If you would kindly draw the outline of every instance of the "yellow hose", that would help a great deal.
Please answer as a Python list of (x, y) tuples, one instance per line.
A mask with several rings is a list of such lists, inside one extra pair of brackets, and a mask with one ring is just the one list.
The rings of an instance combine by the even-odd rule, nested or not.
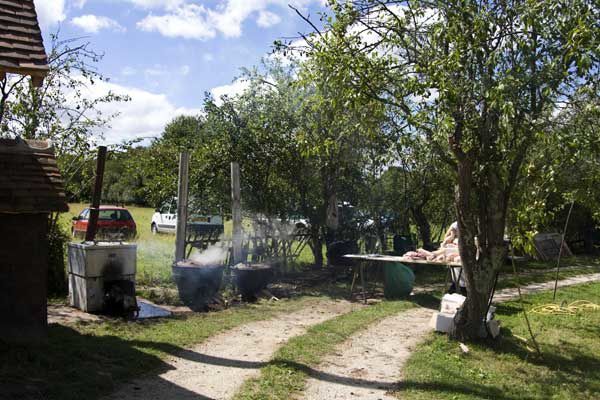
[(531, 309), (532, 313), (544, 315), (574, 315), (578, 313), (583, 312), (600, 311), (600, 305), (591, 302), (586, 300), (577, 300), (567, 305), (566, 303), (556, 304), (551, 303), (537, 306)]

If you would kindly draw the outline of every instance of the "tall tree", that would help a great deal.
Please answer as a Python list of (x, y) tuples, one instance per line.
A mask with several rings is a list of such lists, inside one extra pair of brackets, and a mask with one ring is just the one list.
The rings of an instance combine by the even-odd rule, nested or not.
[(328, 20), (327, 32), (319, 32), (307, 38), (312, 57), (338, 71), (350, 71), (352, 78), (344, 81), (361, 93), (367, 93), (392, 109), (411, 126), (425, 132), (428, 142), (454, 170), (456, 187), (455, 207), (458, 220), (461, 256), (468, 293), (467, 300), (457, 315), (455, 336), (462, 339), (472, 339), (486, 335), (484, 322), (487, 302), (495, 277), (504, 262), (506, 251), (503, 239), (508, 208), (513, 190), (523, 176), (523, 162), (532, 146), (548, 132), (548, 123), (557, 102), (567, 103), (578, 89), (595, 81), (600, 66), (597, 52), (600, 33), (596, 22), (600, 19), (598, 3), (592, 0), (554, 1), (382, 1), (358, 1), (330, 2), (334, 16)]

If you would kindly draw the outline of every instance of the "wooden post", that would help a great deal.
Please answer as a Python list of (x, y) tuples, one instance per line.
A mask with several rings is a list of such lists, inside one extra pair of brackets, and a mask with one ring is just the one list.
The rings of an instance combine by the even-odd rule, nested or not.
[(183, 260), (185, 256), (185, 246), (187, 222), (188, 200), (188, 188), (189, 156), (189, 152), (182, 152), (180, 155), (178, 187), (177, 212), (176, 239), (175, 258), (175, 262)]
[(93, 241), (95, 237), (97, 229), (97, 224), (101, 199), (101, 195), (105, 163), (107, 150), (107, 146), (99, 146), (98, 151), (96, 173), (94, 190), (92, 198), (92, 205), (91, 203), (88, 225), (86, 230), (85, 241)]
[(241, 201), (240, 178), (240, 173), (239, 164), (236, 162), (231, 162), (231, 187), (233, 230), (232, 241), (233, 251), (233, 263), (234, 265), (238, 263), (243, 262), (242, 257), (242, 218)]

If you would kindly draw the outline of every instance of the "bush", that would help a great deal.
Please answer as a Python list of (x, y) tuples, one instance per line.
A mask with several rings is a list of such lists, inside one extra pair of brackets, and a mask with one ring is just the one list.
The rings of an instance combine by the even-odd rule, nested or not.
[(65, 262), (66, 246), (70, 239), (68, 232), (57, 221), (53, 221), (53, 217), (50, 217), (48, 233), (48, 296), (65, 296), (68, 291), (66, 271)]

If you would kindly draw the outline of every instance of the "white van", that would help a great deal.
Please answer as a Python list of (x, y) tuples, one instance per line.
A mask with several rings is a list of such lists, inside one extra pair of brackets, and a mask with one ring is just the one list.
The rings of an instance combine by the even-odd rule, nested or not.
[[(151, 221), (151, 230), (153, 234), (162, 233), (176, 233), (177, 223), (177, 202), (175, 198), (166, 202), (160, 207), (156, 209)], [(196, 214), (191, 214), (188, 219), (188, 228), (196, 229), (209, 228), (217, 226), (223, 226), (223, 217), (216, 215), (211, 215), (207, 216)]]

